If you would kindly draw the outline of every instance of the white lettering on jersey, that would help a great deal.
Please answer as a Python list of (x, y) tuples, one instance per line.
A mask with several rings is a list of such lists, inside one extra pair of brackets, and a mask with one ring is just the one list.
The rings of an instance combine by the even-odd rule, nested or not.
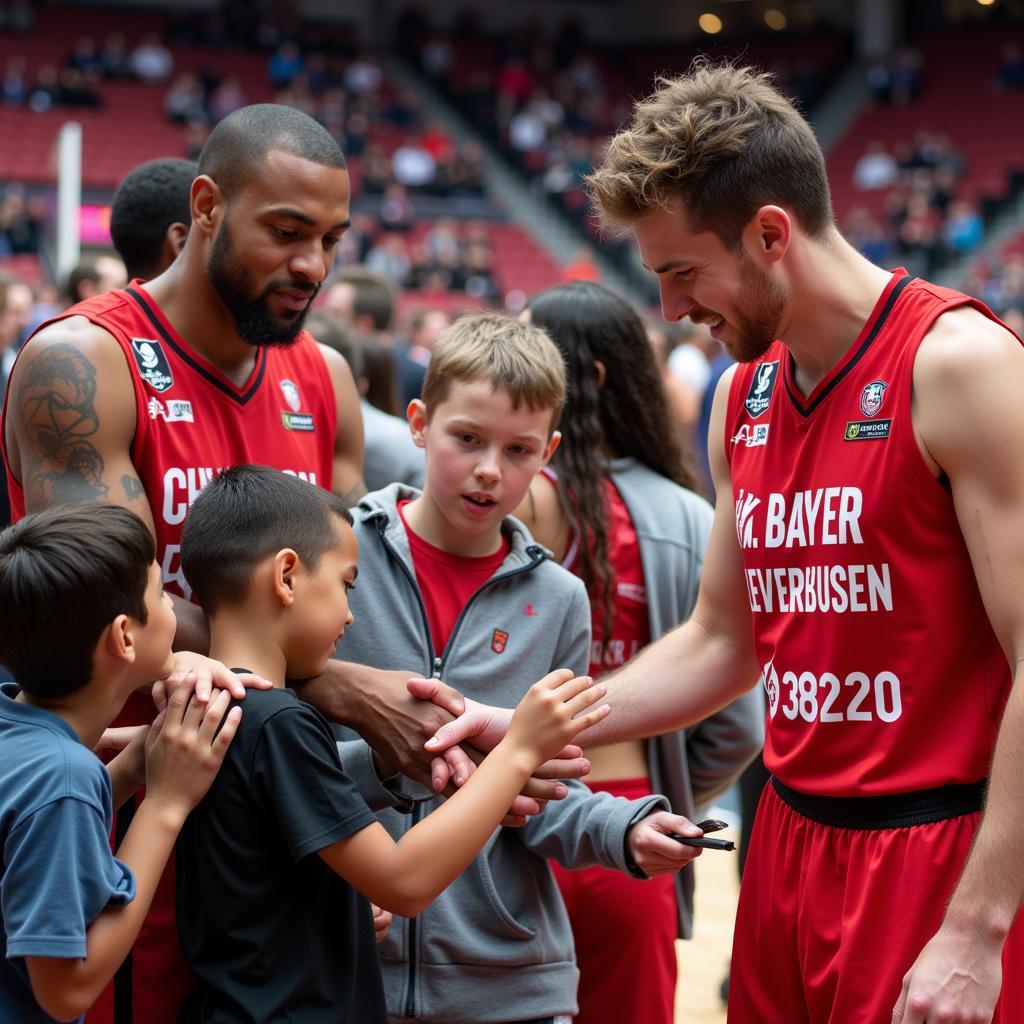
[(787, 507), (787, 495), (775, 492), (769, 495), (765, 528), (765, 546), (769, 548), (785, 547), (790, 548), (863, 542), (859, 521), (863, 506), (862, 493), (858, 487), (830, 487), (822, 489), (797, 491)]
[[(163, 521), (169, 525), (179, 525), (184, 522), (188, 512), (200, 492), (222, 467), (171, 467), (164, 474), (161, 508)], [(317, 482), (316, 472), (286, 469), (281, 472), (303, 480), (315, 486)]]
[(754, 533), (754, 522), (752, 516), (753, 511), (761, 504), (761, 500), (741, 489), (735, 504), (735, 511), (737, 535), (741, 548), (755, 548), (759, 545)]
[(893, 597), (889, 563), (878, 565), (870, 564), (765, 568), (747, 568), (745, 572), (751, 608), (756, 613), (834, 613), (893, 611)]
[[(780, 674), (770, 661), (762, 671), (762, 683), (768, 692), (770, 717), (774, 718), (780, 706), (783, 714), (790, 721), (801, 719), (810, 723), (865, 722), (880, 721), (888, 724), (897, 721), (902, 715), (901, 682), (892, 671), (881, 671), (872, 677), (861, 671), (848, 672), (841, 681), (836, 673), (826, 671), (818, 675), (809, 671), (786, 671)], [(786, 691), (786, 703), (780, 703), (780, 688)]]

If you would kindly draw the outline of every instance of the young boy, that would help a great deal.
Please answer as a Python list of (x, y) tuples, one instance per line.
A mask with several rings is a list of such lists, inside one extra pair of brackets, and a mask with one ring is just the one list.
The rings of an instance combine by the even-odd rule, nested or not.
[[(536, 473), (545, 465), (559, 442), (556, 426), (565, 394), (564, 365), (556, 347), (542, 329), (504, 316), (485, 314), (462, 318), (443, 333), (435, 348), (419, 399), (407, 411), (413, 438), (425, 451), (425, 485), (422, 493), (398, 484), (365, 497), (355, 512), (363, 578), (370, 582), (351, 598), (357, 624), (345, 641), (345, 657), (377, 667), (420, 666), (471, 697), (494, 705), (518, 700), (528, 683), (559, 665), (584, 672), (589, 661), (591, 612), (583, 583), (555, 563), (509, 513), (523, 500)], [(569, 783), (569, 796), (518, 828), (496, 830), (470, 868), (420, 916), (395, 922), (380, 948), (390, 1016), (459, 1024), (552, 1020), (576, 1012), (577, 972), (569, 923), (546, 857), (571, 868), (598, 865), (650, 875), (678, 869), (696, 853), (663, 833), (701, 834), (686, 819), (667, 812), (668, 802), (659, 796), (634, 801), (590, 793), (581, 783)], [(381, 816), (390, 833), (401, 835), (416, 824), (424, 808), (418, 805), (410, 815), (387, 809)]]
[[(106, 503), (56, 507), (27, 517), (0, 535), (0, 661), (18, 681), (0, 685), (0, 927), (6, 943), (0, 967), (0, 1019), (6, 1024), (76, 1020), (90, 1007), (132, 947), (167, 859), (186, 816), (208, 788), (237, 729), (241, 710), (228, 710), (230, 695), (223, 690), (206, 705), (191, 698), (191, 687), (177, 687), (153, 726), (138, 735), (106, 768), (91, 750), (134, 690), (186, 667), (187, 660), (170, 653), (176, 625), (170, 599), (164, 595), (153, 540), (144, 523), (129, 510)], [(144, 783), (148, 789), (115, 858), (107, 842), (114, 808)]]
[(396, 843), (380, 825), (342, 769), (336, 744), (325, 720), (284, 686), (286, 679), (320, 674), (352, 619), (347, 602), (357, 574), (357, 547), (348, 510), (336, 496), (266, 467), (244, 466), (223, 470), (197, 497), (184, 529), (182, 567), (211, 624), (211, 653), (230, 665), (243, 666), (274, 682), (275, 690), (247, 695), (245, 716), (219, 778), (185, 827), (178, 857), (178, 922), (184, 953), (200, 982), (183, 1007), (179, 1021), (294, 1021), (303, 1024), (382, 1024), (386, 1016), (369, 899), (385, 909), (413, 917), (473, 860), (532, 771), (605, 711), (582, 712), (601, 697), (587, 679), (572, 679), (569, 672), (553, 673), (522, 700), (504, 746), (494, 751), (454, 797)]

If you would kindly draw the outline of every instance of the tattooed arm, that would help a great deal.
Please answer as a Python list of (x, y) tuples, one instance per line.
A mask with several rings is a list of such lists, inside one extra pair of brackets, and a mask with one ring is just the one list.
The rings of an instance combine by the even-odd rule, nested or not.
[(12, 373), (6, 420), (6, 444), (13, 474), (23, 487), (27, 513), (56, 504), (100, 500), (121, 504), (137, 513), (153, 529), (151, 510), (129, 454), (137, 417), (131, 375), (118, 345), (109, 334), (81, 317), (72, 317), (49, 326), (29, 340)]
[(352, 507), (366, 492), (362, 474), (364, 449), (362, 420), (358, 392), (348, 364), (340, 354), (321, 343), (319, 347), (332, 379), (337, 415), (337, 427), (335, 439), (332, 490)]

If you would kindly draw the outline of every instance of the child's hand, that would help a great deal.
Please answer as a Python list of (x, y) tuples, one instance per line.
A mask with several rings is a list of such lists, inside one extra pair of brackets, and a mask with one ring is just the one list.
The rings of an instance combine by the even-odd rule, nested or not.
[(174, 652), (172, 670), (165, 679), (157, 681), (153, 688), (153, 698), (158, 710), (162, 710), (168, 699), (176, 690), (185, 688), (191, 696), (193, 692), (199, 705), (208, 703), (214, 688), (227, 690), (231, 697), (238, 700), (244, 699), (246, 688), (267, 689), (273, 688), (273, 683), (255, 674), (236, 674), (219, 661), (188, 651)]
[(114, 752), (118, 754), (111, 764), (111, 769), (115, 763), (123, 774), (140, 789), (146, 782), (146, 745), (150, 727), (145, 725), (106, 729), (93, 749), (97, 754)]
[(182, 814), (182, 820), (204, 796), (216, 775), (237, 729), (242, 710), (236, 706), (229, 711), (230, 693), (220, 689), (208, 705), (200, 705), (187, 688), (179, 688), (172, 695), (152, 726), (146, 745), (146, 772), (147, 798), (164, 802)]
[(676, 834), (697, 837), (702, 835), (702, 831), (686, 818), (666, 811), (658, 811), (636, 822), (627, 832), (627, 845), (634, 862), (647, 876), (651, 877), (676, 871), (687, 864), (702, 853), (701, 849), (684, 845), (667, 837), (671, 834)]
[(609, 705), (603, 705), (595, 710), (583, 713), (605, 695), (607, 689), (604, 684), (595, 684), (590, 677), (573, 677), (569, 670), (562, 669), (550, 673), (531, 687), (518, 706), (509, 725), (506, 741), (525, 751), (532, 762), (531, 770), (541, 763), (555, 756), (580, 732), (605, 718), (611, 709)]
[(376, 941), (378, 944), (383, 941), (393, 920), (393, 914), (389, 911), (383, 909), (375, 904), (371, 904), (373, 915)]

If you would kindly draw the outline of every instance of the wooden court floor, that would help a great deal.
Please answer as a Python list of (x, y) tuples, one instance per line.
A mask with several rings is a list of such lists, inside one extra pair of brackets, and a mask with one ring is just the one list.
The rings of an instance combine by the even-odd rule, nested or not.
[[(733, 924), (738, 893), (737, 854), (705, 851), (695, 863), (696, 877), (695, 935), (691, 941), (676, 943), (679, 966), (679, 979), (676, 998), (676, 1024), (725, 1024), (725, 1012), (720, 999), (719, 989), (728, 965), (733, 932)], [(722, 837), (738, 842), (738, 829), (721, 832)]]

